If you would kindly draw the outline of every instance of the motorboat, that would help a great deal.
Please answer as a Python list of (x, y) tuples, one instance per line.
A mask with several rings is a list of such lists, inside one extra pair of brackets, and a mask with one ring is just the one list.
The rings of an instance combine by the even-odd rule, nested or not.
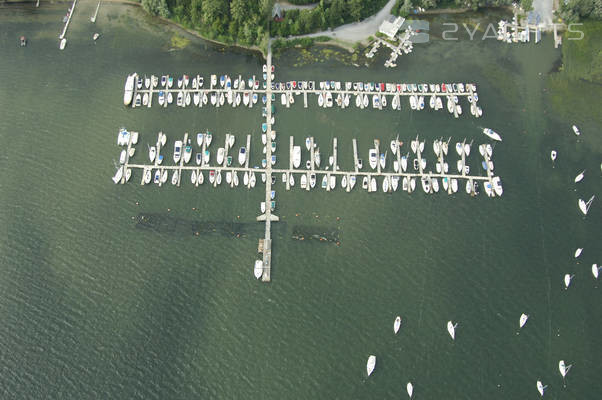
[(433, 192), (437, 193), (439, 190), (439, 186), (438, 179), (433, 177), (432, 179), (431, 177), (431, 183)]
[(484, 128), (483, 131), (484, 134), (494, 140), (498, 141), (502, 141), (502, 139), (500, 135), (489, 128)]
[(246, 149), (244, 146), (239, 149), (238, 160), (238, 161), (241, 166), (245, 164), (247, 155), (246, 150)]
[(310, 182), (309, 180), (310, 188), (314, 189), (316, 182), (316, 175), (313, 173), (311, 173), (310, 176)]
[(430, 178), (426, 176), (422, 176), (421, 178), (421, 182), (424, 193), (428, 194), (429, 193), (431, 192), (431, 183)]
[(524, 314), (521, 314), (519, 321), (519, 328), (523, 328), (526, 323), (529, 317), (528, 315), (523, 313)]
[(325, 189), (328, 187), (328, 176), (326, 175), (324, 175), (322, 179), (322, 183), (321, 186), (324, 190)]
[(149, 158), (151, 163), (154, 162), (154, 161), (156, 157), (156, 151), (157, 151), (155, 146), (149, 146)]
[(289, 184), (292, 188), (295, 184), (294, 175), (292, 174), (290, 174), (289, 179)]
[(199, 152), (197, 153), (196, 153), (195, 157), (195, 161), (197, 165), (201, 165), (202, 161), (202, 154), (203, 153)]
[(192, 170), (190, 179), (192, 184), (196, 184), (197, 182), (197, 172), (194, 170)]
[(385, 193), (389, 192), (389, 180), (387, 176), (385, 176), (383, 180), (382, 187), (382, 191)]
[(317, 168), (321, 167), (320, 166), (321, 161), (319, 148), (315, 148), (317, 149), (314, 152), (314, 161), (316, 165)]
[(398, 316), (395, 318), (394, 325), (394, 333), (397, 334), (400, 328), (401, 324), (401, 318), (402, 317)]
[(336, 186), (336, 175), (331, 175), (329, 181), (329, 185), (331, 190), (334, 190)]
[[(257, 260), (255, 261), (254, 272), (254, 276), (257, 278), (255, 279), (259, 279), (262, 277), (263, 273), (263, 261), (261, 260)], [(264, 207), (264, 210), (261, 212), (265, 212), (265, 203), (262, 203)]]
[(565, 274), (564, 279), (565, 291), (570, 285), (571, 281), (574, 276), (575, 275)]
[(393, 192), (397, 191), (399, 183), (399, 176), (392, 176), (391, 179), (391, 188)]
[(598, 279), (599, 271), (602, 267), (598, 267), (598, 265), (596, 264), (592, 264), (592, 274), (594, 278), (595, 279), (597, 280)]
[(341, 188), (346, 189), (348, 189), (348, 179), (347, 175), (343, 175), (342, 179), (341, 180)]
[(456, 178), (452, 178), (451, 181), (451, 188), (453, 193), (456, 193), (458, 189), (458, 180)]
[(192, 154), (192, 146), (188, 145), (186, 145), (184, 151), (184, 163), (186, 163), (186, 164), (190, 161)]
[(221, 170), (218, 170), (217, 173), (216, 178), (215, 180), (217, 185), (220, 185), (222, 181), (222, 177)]
[(225, 150), (224, 148), (220, 147), (217, 152), (217, 164), (219, 165), (223, 165), (224, 160)]
[(401, 157), (401, 167), (404, 172), (407, 170), (407, 157), (409, 156), (409, 152), (407, 155)]
[(149, 184), (152, 178), (152, 172), (150, 168), (149, 169), (145, 169), (144, 176), (144, 184)]
[(117, 170), (115, 174), (112, 178), (113, 182), (116, 184), (118, 184), (122, 179), (123, 177), (124, 167), (122, 164)]
[(377, 183), (376, 178), (372, 177), (370, 180), (370, 191), (372, 192), (376, 192), (377, 190)]
[(179, 172), (178, 170), (174, 170), (171, 181), (172, 185), (177, 185), (179, 178)]
[(369, 162), (370, 166), (372, 169), (376, 169), (378, 161), (378, 154), (376, 149), (370, 149), (369, 152)]
[(177, 164), (180, 162), (182, 149), (182, 141), (178, 140), (179, 141), (175, 141), (174, 146), (174, 153), (173, 155), (174, 163)]
[(299, 146), (294, 146), (293, 149), (293, 164), (294, 168), (298, 168), (300, 166), (301, 160), (301, 147)]
[(164, 106), (165, 102), (165, 92), (163, 91), (159, 91), (158, 95), (158, 99), (159, 105)]
[(306, 174), (302, 174), (300, 180), (300, 186), (302, 189), (306, 189), (308, 181), (307, 176)]
[(376, 363), (376, 356), (372, 355), (370, 355), (368, 359), (366, 367), (368, 377), (369, 376), (373, 373)]
[(552, 150), (550, 154), (551, 160), (554, 161), (555, 161), (555, 160), (557, 156), (557, 152), (554, 150)]
[(310, 151), (311, 147), (311, 139), (312, 138), (308, 137), (305, 139), (305, 143), (307, 151)]
[(260, 205), (260, 209), (262, 213), (265, 213), (266, 207), (265, 202), (261, 202)]
[(447, 329), (449, 334), (453, 341), (454, 339), (455, 341), (455, 330), (457, 326), (457, 323), (455, 324), (452, 323), (452, 321), (448, 321), (447, 324)]
[(205, 139), (206, 147), (209, 147), (212, 141), (212, 135), (211, 133), (207, 131), (205, 135)]
[(160, 184), (161, 182), (161, 172), (158, 168), (155, 172), (153, 182), (157, 184)]
[(256, 176), (254, 172), (250, 174), (249, 183), (250, 187), (253, 188), (255, 187), (256, 183)]
[(576, 136), (579, 136), (581, 134), (580, 131), (576, 125), (572, 125), (572, 128)]
[(413, 392), (413, 384), (410, 382), (408, 382), (406, 387), (407, 391), (409, 397), (412, 398)]
[(131, 104), (133, 97), (134, 88), (136, 76), (136, 74), (128, 75), (126, 79), (124, 91), (124, 105), (127, 106)]
[(581, 181), (584, 177), (584, 173), (587, 171), (584, 170), (576, 176), (574, 180), (575, 183), (577, 183)]
[(383, 169), (385, 168), (386, 158), (386, 154), (382, 153), (381, 152), (379, 160), (381, 169)]
[(200, 147), (202, 147), (203, 142), (204, 138), (204, 134), (202, 133), (197, 133), (197, 145)]
[(497, 176), (492, 179), (493, 188), (497, 196), (502, 196), (503, 192), (503, 190), (500, 177)]
[(584, 200), (580, 199), (578, 200), (578, 204), (579, 208), (584, 215), (588, 215), (587, 214), (592, 203), (595, 197), (595, 196), (594, 194), (586, 203)]

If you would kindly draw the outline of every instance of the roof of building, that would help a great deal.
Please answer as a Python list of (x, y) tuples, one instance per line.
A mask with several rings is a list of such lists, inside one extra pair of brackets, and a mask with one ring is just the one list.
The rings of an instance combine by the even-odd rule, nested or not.
[(383, 21), (379, 28), (379, 32), (380, 32), (386, 35), (390, 38), (394, 38), (397, 33), (402, 25), (404, 23), (405, 19), (401, 17), (396, 18), (392, 17), (388, 20)]

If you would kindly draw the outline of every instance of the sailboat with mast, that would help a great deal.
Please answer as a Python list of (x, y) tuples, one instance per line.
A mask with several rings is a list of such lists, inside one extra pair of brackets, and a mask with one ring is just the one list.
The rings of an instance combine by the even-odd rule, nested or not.
[(584, 215), (588, 215), (587, 214), (595, 197), (595, 195), (593, 195), (586, 203), (583, 199), (579, 199), (578, 201), (578, 204), (579, 208)]

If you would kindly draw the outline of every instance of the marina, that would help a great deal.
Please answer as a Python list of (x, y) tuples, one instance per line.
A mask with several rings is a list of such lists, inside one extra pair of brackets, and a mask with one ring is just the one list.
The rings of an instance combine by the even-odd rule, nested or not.
[[(418, 135), (410, 142), (411, 154), (402, 155), (403, 142), (397, 137), (390, 145), (392, 162), (386, 163), (388, 148), (381, 149), (379, 140), (375, 139), (368, 155), (370, 169), (364, 167), (356, 138), (352, 139), (354, 170), (342, 170), (339, 165), (338, 138), (332, 138), (332, 155), (322, 157), (314, 137), (305, 138), (305, 164), (302, 159), (302, 143), (296, 144), (293, 136), (289, 136), (289, 157), (288, 168), (278, 168), (276, 156), (276, 132), (272, 127), (275, 122), (275, 104), (279, 96), (281, 105), (288, 108), (295, 103), (295, 96), (303, 95), (303, 107), (308, 108), (308, 95), (317, 96), (318, 106), (348, 108), (352, 95), (357, 108), (385, 109), (389, 99), (392, 110), (402, 110), (402, 98), (407, 97), (411, 110), (424, 110), (426, 97), (431, 109), (438, 110), (443, 108), (442, 98), (446, 99), (448, 112), (458, 118), (463, 112), (458, 98), (466, 97), (470, 106), (470, 113), (477, 118), (481, 116), (476, 85), (472, 83), (417, 84), (372, 82), (306, 81), (275, 82), (271, 51), (269, 51), (262, 71), (263, 85), (255, 75), (249, 78), (212, 74), (208, 80), (199, 74), (181, 77), (131, 74), (126, 78), (124, 93), (124, 105), (133, 107), (152, 107), (154, 96), (162, 108), (174, 103), (179, 107), (232, 106), (254, 107), (261, 95), (263, 123), (261, 127), (264, 158), (259, 163), (250, 168), (251, 135), (247, 135), (246, 146), (238, 151), (245, 154), (236, 167), (229, 153), (236, 141), (234, 134), (226, 134), (224, 147), (218, 148), (215, 155), (216, 164), (212, 164), (208, 140), (202, 141), (203, 133), (197, 133), (197, 148), (195, 157), (190, 154), (186, 163), (183, 157), (175, 156), (185, 145), (187, 152), (192, 153), (192, 139), (185, 133), (183, 141), (176, 141), (174, 151), (175, 165), (161, 165), (161, 146), (165, 146), (167, 138), (161, 131), (158, 135), (156, 149), (149, 148), (150, 164), (129, 162), (132, 137), (138, 138), (122, 128), (117, 137), (128, 137), (126, 156), (113, 179), (115, 183), (127, 183), (133, 169), (143, 170), (141, 184), (148, 184), (152, 177), (159, 186), (167, 182), (169, 171), (172, 177), (172, 184), (179, 186), (184, 171), (190, 171), (190, 182), (196, 186), (202, 185), (206, 173), (210, 184), (216, 187), (222, 183), (222, 174), (230, 187), (237, 187), (240, 182), (238, 174), (243, 175), (243, 185), (250, 189), (254, 187), (259, 176), (265, 185), (265, 199), (260, 205), (261, 214), (255, 219), (265, 224), (265, 235), (259, 241), (258, 250), (263, 259), (255, 261), (253, 269), (256, 278), (264, 282), (271, 282), (272, 247), (271, 224), (280, 220), (274, 213), (277, 203), (275, 187), (280, 175), (287, 191), (292, 189), (297, 181), (301, 190), (310, 191), (317, 186), (329, 192), (337, 189), (337, 181), (342, 191), (351, 192), (356, 185), (369, 192), (391, 193), (400, 189), (411, 194), (419, 184), (426, 195), (439, 192), (439, 181), (444, 191), (452, 195), (464, 186), (469, 196), (479, 195), (480, 181), (488, 197), (501, 196), (503, 192), (501, 179), (493, 174), (492, 146), (486, 142), (479, 146), (485, 175), (471, 174), (467, 161), (472, 143), (457, 142), (457, 173), (450, 172), (446, 159), (451, 139), (437, 139), (433, 144), (435, 172), (423, 155), (425, 143)], [(486, 127), (482, 133), (494, 140), (501, 141), (501, 136)], [(187, 165), (190, 159), (196, 159), (196, 165)], [(411, 31), (407, 30), (404, 37), (409, 38)], [(205, 137), (212, 136), (207, 129)]]

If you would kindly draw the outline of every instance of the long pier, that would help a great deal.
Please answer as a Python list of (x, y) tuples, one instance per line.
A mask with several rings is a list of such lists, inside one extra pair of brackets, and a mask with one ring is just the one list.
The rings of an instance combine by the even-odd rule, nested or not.
[(76, 7), (77, 0), (74, 0), (72, 5), (70, 9), (69, 10), (69, 14), (66, 21), (63, 29), (59, 37), (61, 40), (65, 37), (66, 33), (72, 17), (75, 10), (75, 5)]

